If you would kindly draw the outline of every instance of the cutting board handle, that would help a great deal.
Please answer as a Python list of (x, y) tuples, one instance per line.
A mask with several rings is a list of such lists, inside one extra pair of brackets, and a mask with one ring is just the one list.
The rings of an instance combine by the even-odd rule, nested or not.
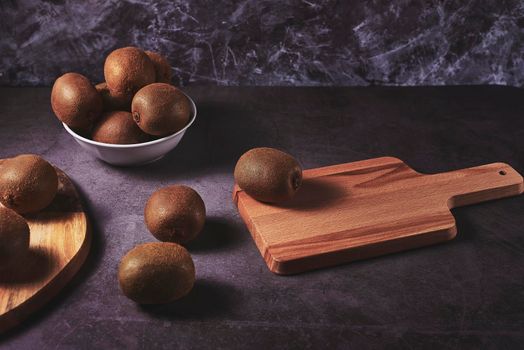
[(448, 205), (451, 208), (468, 205), (520, 194), (524, 192), (524, 181), (522, 176), (514, 169), (509, 165), (505, 163), (494, 163), (485, 165), (438, 174), (431, 175), (440, 185), (441, 192), (447, 197)]

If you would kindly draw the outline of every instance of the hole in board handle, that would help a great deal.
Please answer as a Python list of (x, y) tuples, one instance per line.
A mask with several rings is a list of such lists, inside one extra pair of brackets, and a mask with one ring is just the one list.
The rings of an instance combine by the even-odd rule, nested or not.
[(506, 171), (502, 170), (501, 171), (500, 169), (499, 174), (503, 176), (507, 174)]

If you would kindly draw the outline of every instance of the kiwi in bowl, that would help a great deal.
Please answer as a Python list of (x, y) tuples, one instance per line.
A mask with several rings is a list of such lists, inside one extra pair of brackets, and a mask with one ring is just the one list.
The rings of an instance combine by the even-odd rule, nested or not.
[(142, 50), (135, 47), (124, 47), (113, 51), (107, 56), (104, 66), (104, 82), (94, 85), (84, 76), (76, 73), (66, 73), (55, 82), (51, 99), (53, 110), (67, 131), (80, 146), (96, 157), (108, 163), (119, 166), (127, 166), (145, 164), (159, 159), (176, 147), (187, 130), (195, 120), (197, 113), (194, 101), (181, 90), (169, 84), (172, 78), (172, 70), (167, 58), (155, 52)]
[[(96, 137), (99, 141), (87, 137), (78, 133), (72, 129), (64, 122), (63, 125), (65, 129), (75, 140), (81, 147), (94, 156), (107, 163), (118, 166), (132, 166), (146, 164), (161, 159), (178, 145), (187, 130), (195, 121), (197, 114), (197, 109), (193, 100), (188, 96), (184, 94), (189, 104), (189, 117), (187, 123), (176, 132), (157, 138), (155, 136), (147, 134), (149, 140), (144, 142), (123, 144), (121, 140), (116, 141), (119, 143), (110, 143), (109, 139)], [(107, 125), (103, 128), (99, 125), (107, 120), (107, 114), (103, 114), (99, 122), (94, 126), (93, 133), (100, 129), (104, 129), (103, 136), (115, 139), (116, 132), (111, 135), (111, 127)], [(129, 133), (136, 137), (135, 142), (142, 138), (144, 133), (135, 129), (135, 130)], [(125, 112), (120, 113), (121, 114), (126, 113), (132, 119), (131, 113)], [(133, 125), (126, 122), (127, 128)], [(113, 118), (112, 123), (118, 118)]]

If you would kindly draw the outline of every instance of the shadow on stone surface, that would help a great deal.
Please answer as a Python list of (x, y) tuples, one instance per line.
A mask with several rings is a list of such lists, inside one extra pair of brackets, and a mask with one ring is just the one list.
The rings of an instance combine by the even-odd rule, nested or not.
[(213, 317), (219, 317), (230, 309), (236, 298), (235, 294), (235, 290), (233, 286), (214, 280), (197, 280), (191, 292), (185, 297), (170, 304), (156, 305), (139, 305), (140, 309), (154, 317), (165, 319), (199, 319)]
[(238, 245), (242, 239), (242, 232), (231, 222), (228, 219), (219, 217), (208, 217), (202, 231), (194, 241), (188, 243), (187, 247), (190, 252), (201, 252), (226, 249)]

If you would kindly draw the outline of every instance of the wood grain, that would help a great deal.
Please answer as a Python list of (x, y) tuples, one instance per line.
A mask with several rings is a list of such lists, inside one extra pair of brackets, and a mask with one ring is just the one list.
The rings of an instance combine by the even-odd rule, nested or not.
[(233, 199), (254, 240), (270, 270), (279, 274), (289, 274), (428, 245), (452, 239), (457, 233), (454, 216), (450, 213), (450, 208), (521, 194), (524, 189), (522, 176), (507, 164), (497, 163), (438, 174), (428, 175), (416, 172), (399, 159), (390, 156), (362, 161), (306, 170), (305, 169), (303, 185), (293, 200), (283, 205), (272, 205), (259, 202), (250, 197), (235, 184)]
[(59, 186), (57, 196), (49, 207), (38, 213), (25, 216), (30, 228), (30, 254), (13, 269), (0, 271), (0, 331), (4, 331), (16, 325), (42, 306), (61, 290), (72, 278), (83, 264), (89, 252), (91, 237), (89, 230), (87, 217), (83, 209), (77, 192), (71, 181), (61, 170), (57, 169), (57, 173), (59, 177)]

